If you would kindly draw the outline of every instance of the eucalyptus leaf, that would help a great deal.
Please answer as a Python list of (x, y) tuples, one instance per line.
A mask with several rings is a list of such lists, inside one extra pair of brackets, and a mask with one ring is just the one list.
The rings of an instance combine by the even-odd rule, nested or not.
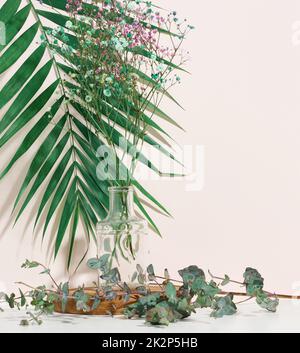
[(61, 302), (62, 308), (62, 312), (65, 312), (66, 310), (67, 305), (68, 301), (69, 289), (69, 284), (70, 283), (66, 282), (62, 285), (62, 297)]
[(118, 268), (113, 268), (108, 272), (100, 276), (100, 278), (106, 281), (114, 283), (120, 282), (121, 279), (120, 274)]
[(225, 286), (230, 283), (230, 279), (228, 275), (226, 275), (225, 274), (224, 279), (221, 283), (222, 286)]
[(148, 291), (146, 287), (144, 286), (140, 286), (136, 288), (137, 293), (144, 296), (148, 294)]
[(246, 284), (247, 293), (251, 296), (255, 295), (261, 291), (264, 285), (264, 279), (257, 270), (250, 267), (247, 267), (243, 275), (244, 279), (245, 286)]
[(276, 312), (279, 302), (278, 298), (272, 299), (265, 293), (263, 292), (261, 292), (257, 295), (256, 300), (257, 304), (264, 309), (271, 312)]
[(20, 298), (20, 303), (21, 307), (25, 306), (26, 304), (26, 299), (24, 294), (21, 289), (19, 289), (21, 300)]
[(152, 276), (155, 276), (154, 268), (152, 264), (150, 264), (147, 268), (147, 273)]
[(135, 271), (132, 276), (131, 281), (131, 282), (135, 282), (136, 278), (137, 280), (138, 273), (139, 272)]
[(29, 261), (27, 258), (26, 261), (20, 266), (23, 268), (34, 268), (40, 266), (40, 264), (38, 262), (34, 261)]
[(237, 308), (233, 301), (233, 297), (232, 295), (228, 295), (224, 297), (216, 297), (213, 306), (214, 310), (211, 314), (211, 317), (218, 318), (220, 318), (227, 315), (232, 315), (236, 313), (237, 309)]
[(165, 289), (165, 293), (167, 297), (170, 302), (175, 303), (176, 301), (176, 289), (174, 285), (170, 282), (168, 282)]
[(101, 299), (99, 295), (96, 295), (93, 299), (93, 303), (91, 307), (91, 310), (95, 310), (99, 308), (97, 307), (99, 307), (101, 303)]
[(29, 325), (29, 321), (26, 319), (22, 319), (20, 322), (20, 326), (28, 326)]
[(107, 265), (111, 255), (109, 254), (105, 254), (98, 258), (93, 258), (88, 260), (87, 264), (90, 269), (100, 269), (98, 270), (104, 269), (106, 268), (106, 264)]

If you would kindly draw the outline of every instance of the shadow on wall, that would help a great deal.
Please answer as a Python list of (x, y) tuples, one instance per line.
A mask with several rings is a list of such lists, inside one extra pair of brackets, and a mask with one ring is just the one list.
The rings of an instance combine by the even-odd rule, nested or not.
[[(82, 285), (89, 286), (93, 285), (93, 282), (97, 282), (98, 272), (90, 270), (87, 265), (88, 259), (96, 256), (96, 246), (93, 239), (90, 240), (90, 245), (85, 237), (84, 232), (78, 232), (78, 237), (74, 242), (74, 249), (72, 261), (69, 272), (66, 269), (67, 265), (67, 261), (69, 253), (69, 244), (66, 243), (62, 246), (58, 257), (54, 264), (55, 264), (55, 270), (54, 274), (58, 281), (62, 281), (68, 278), (70, 282), (70, 286), (75, 288)], [(61, 267), (56, 265), (56, 261), (60, 263)], [(87, 250), (89, 246), (89, 250)]]

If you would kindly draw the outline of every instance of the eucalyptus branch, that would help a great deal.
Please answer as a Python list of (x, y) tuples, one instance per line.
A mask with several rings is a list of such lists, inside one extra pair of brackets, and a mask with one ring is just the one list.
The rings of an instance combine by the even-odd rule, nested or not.
[(45, 272), (50, 278), (54, 284), (55, 286), (58, 290), (59, 291), (61, 290), (60, 287), (56, 281), (51, 274), (50, 269), (48, 268), (44, 265), (38, 262), (39, 266), (41, 266), (44, 270)]
[[(136, 271), (130, 285), (122, 281), (118, 268), (109, 268), (109, 258), (105, 255), (87, 261), (88, 268), (101, 272), (99, 284), (92, 287), (81, 286), (76, 289), (69, 289), (69, 282), (64, 282), (57, 290), (49, 289), (44, 286), (35, 287), (23, 282), (17, 282), (17, 284), (28, 287), (30, 291), (24, 293), (20, 291), (20, 295), (0, 293), (1, 302), (7, 302), (11, 308), (17, 307), (19, 309), (24, 306), (28, 307), (33, 306), (37, 314), (28, 312), (32, 322), (40, 324), (42, 315), (52, 313), (60, 308), (59, 312), (68, 312), (68, 303), (74, 303), (78, 312), (95, 312), (103, 305), (107, 308), (107, 303), (111, 302), (111, 315), (115, 313), (117, 307), (116, 300), (123, 300), (123, 314), (129, 319), (136, 316), (145, 318), (148, 323), (165, 325), (189, 316), (198, 308), (211, 308), (211, 317), (218, 318), (236, 313), (238, 305), (254, 299), (258, 305), (268, 311), (275, 312), (279, 303), (278, 298), (300, 299), (300, 297), (285, 294), (277, 295), (263, 290), (264, 280), (257, 270), (248, 267), (243, 274), (244, 281), (231, 280), (228, 276), (222, 277), (214, 276), (209, 270), (209, 274), (213, 280), (207, 281), (204, 271), (194, 265), (177, 271), (182, 280), (173, 279), (166, 268), (164, 276), (157, 275), (152, 264), (144, 270), (140, 265), (136, 266)], [(242, 285), (246, 288), (245, 292), (225, 291), (221, 288), (229, 283)], [(40, 266), (49, 272), (46, 266), (34, 261), (26, 261), (21, 267), (32, 268)], [(246, 298), (239, 301), (233, 301), (238, 295)], [(214, 280), (222, 281), (219, 285)], [(20, 324), (28, 325), (27, 321)]]
[[(224, 278), (220, 277), (214, 276), (210, 271), (209, 269), (208, 272), (212, 279), (217, 280), (223, 281), (226, 279), (223, 277)], [(232, 283), (239, 284), (237, 285), (245, 286), (245, 283), (242, 282), (229, 279), (229, 282)]]
[(156, 278), (161, 279), (165, 281), (170, 281), (175, 283), (179, 283), (183, 284), (183, 281), (179, 280), (175, 280), (175, 279), (168, 278), (161, 276), (159, 276), (155, 275)]
[(252, 296), (250, 296), (250, 297), (244, 300), (237, 302), (235, 302), (235, 305), (238, 305), (249, 301), (255, 298)]

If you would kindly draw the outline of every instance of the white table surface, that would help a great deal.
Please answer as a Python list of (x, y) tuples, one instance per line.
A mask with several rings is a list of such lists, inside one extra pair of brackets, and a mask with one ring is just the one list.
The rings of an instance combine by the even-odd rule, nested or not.
[(206, 309), (198, 310), (196, 314), (182, 321), (166, 327), (149, 326), (141, 319), (128, 320), (121, 317), (83, 316), (54, 314), (44, 318), (43, 324), (39, 326), (35, 324), (23, 327), (19, 325), (20, 320), (27, 317), (25, 312), (10, 309), (0, 312), (0, 332), (5, 333), (17, 332), (24, 333), (60, 332), (62, 333), (77, 332), (100, 333), (116, 333), (129, 332), (136, 333), (140, 332), (153, 333), (181, 333), (185, 332), (189, 333), (224, 332), (228, 333), (233, 332), (300, 332), (300, 302), (296, 302), (291, 300), (281, 300), (277, 313), (269, 313), (260, 308), (254, 303), (244, 303), (239, 306), (238, 314), (218, 319), (209, 318), (209, 310)]

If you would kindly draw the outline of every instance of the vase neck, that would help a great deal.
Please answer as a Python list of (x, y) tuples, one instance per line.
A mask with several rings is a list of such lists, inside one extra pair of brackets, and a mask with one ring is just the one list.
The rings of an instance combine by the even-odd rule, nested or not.
[(124, 218), (125, 219), (129, 217), (134, 215), (133, 187), (110, 187), (109, 190), (109, 195), (110, 205), (108, 217), (111, 218), (120, 219)]

